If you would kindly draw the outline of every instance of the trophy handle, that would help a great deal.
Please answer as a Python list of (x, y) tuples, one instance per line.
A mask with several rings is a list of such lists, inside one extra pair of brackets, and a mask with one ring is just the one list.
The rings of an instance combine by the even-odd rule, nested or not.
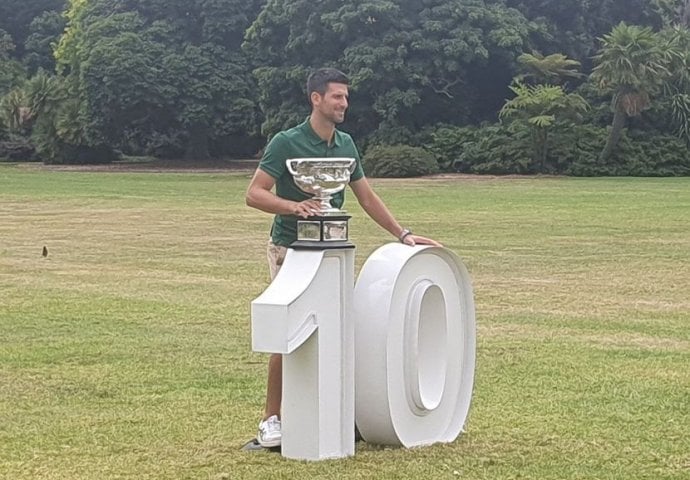
[(356, 168), (357, 162), (357, 160), (353, 158), (352, 160), (353, 160), (349, 168), (350, 174), (351, 175), (353, 174)]
[(294, 176), (295, 175), (297, 175), (297, 172), (293, 166), (293, 162), (294, 163), (298, 162), (295, 160), (287, 160), (286, 162), (286, 166), (290, 174)]

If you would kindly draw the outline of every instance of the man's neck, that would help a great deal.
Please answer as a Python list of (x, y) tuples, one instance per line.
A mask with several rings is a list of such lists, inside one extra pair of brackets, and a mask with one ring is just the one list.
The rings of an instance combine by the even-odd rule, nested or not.
[(335, 125), (331, 122), (311, 113), (309, 121), (310, 125), (319, 138), (325, 141), (330, 145), (333, 141), (335, 130)]

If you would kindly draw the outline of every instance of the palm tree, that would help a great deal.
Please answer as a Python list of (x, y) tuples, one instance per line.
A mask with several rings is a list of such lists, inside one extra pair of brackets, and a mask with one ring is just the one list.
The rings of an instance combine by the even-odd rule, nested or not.
[(19, 88), (15, 88), (0, 99), (0, 116), (10, 132), (18, 133), (24, 125), (27, 117), (24, 92)]
[(660, 33), (667, 42), (669, 51), (671, 55), (671, 62), (669, 68), (671, 75), (664, 86), (664, 93), (670, 99), (671, 113), (677, 135), (690, 146), (690, 30), (686, 27), (678, 25), (664, 29)]
[(682, 5), (680, 5), (678, 9), (679, 19), (679, 24), (686, 27), (690, 27), (690, 0), (684, 0)]
[(535, 51), (530, 54), (525, 52), (516, 59), (520, 65), (520, 70), (524, 72), (516, 77), (516, 80), (533, 79), (536, 83), (559, 84), (564, 82), (568, 79), (577, 79), (583, 76), (578, 70), (581, 65), (579, 61), (572, 59), (561, 53), (557, 53), (545, 56)]
[(586, 101), (579, 95), (572, 93), (568, 94), (562, 86), (546, 85), (526, 85), (517, 79), (510, 88), (516, 96), (506, 102), (499, 113), (499, 118), (513, 121), (513, 125), (528, 126), (532, 135), (533, 155), (534, 164), (540, 165), (542, 173), (546, 171), (546, 165), (548, 154), (548, 135), (551, 128), (559, 121), (574, 121), (579, 120), (581, 116), (589, 107)]
[(667, 49), (662, 40), (651, 28), (626, 24), (622, 22), (602, 38), (602, 47), (594, 58), (596, 64), (591, 77), (601, 90), (612, 94), (613, 121), (606, 144), (600, 156), (602, 162), (608, 158), (620, 139), (628, 117), (637, 116), (650, 106), (652, 97), (660, 91), (670, 74), (668, 67), (673, 54)]

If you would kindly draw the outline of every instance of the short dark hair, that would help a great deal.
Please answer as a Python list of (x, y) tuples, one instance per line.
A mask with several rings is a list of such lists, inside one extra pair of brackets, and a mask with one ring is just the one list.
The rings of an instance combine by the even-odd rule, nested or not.
[(342, 72), (333, 68), (321, 68), (310, 74), (307, 81), (307, 94), (311, 103), (311, 95), (314, 91), (324, 96), (328, 88), (328, 83), (335, 83), (349, 85), (349, 78)]

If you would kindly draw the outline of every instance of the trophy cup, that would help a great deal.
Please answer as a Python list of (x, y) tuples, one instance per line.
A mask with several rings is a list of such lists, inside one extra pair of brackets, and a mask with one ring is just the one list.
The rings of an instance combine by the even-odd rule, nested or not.
[(345, 211), (333, 207), (330, 202), (332, 195), (343, 190), (348, 183), (356, 162), (354, 158), (334, 158), (299, 158), (286, 160), (286, 166), (293, 178), (295, 183), (303, 192), (313, 195), (315, 200), (320, 202), (320, 212), (305, 219), (300, 219), (297, 223), (297, 240), (291, 244), (291, 248), (307, 249), (355, 248), (348, 240), (348, 221), (350, 217)]

